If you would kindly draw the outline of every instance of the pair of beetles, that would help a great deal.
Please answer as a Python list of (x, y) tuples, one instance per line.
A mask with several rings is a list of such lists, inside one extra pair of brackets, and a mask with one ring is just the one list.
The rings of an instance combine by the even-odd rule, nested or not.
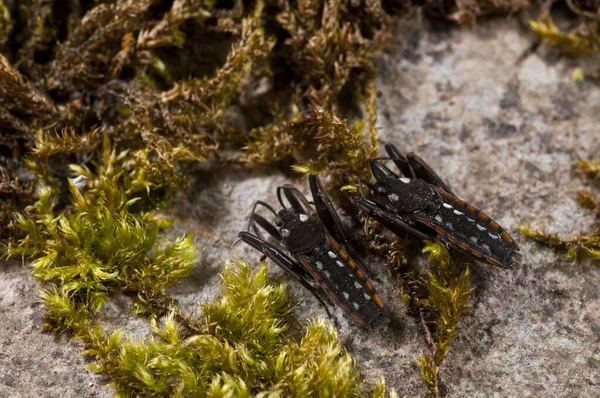
[[(261, 252), (294, 277), (318, 299), (330, 315), (327, 304), (334, 303), (353, 318), (356, 323), (366, 328), (385, 317), (384, 304), (358, 263), (350, 255), (351, 246), (338, 216), (317, 175), (310, 175), (309, 180), (312, 197), (312, 205), (300, 191), (291, 185), (277, 187), (277, 196), (282, 208), (277, 212), (268, 203), (257, 201), (251, 213), (248, 232), (239, 232), (240, 239)], [(398, 167), (403, 176), (396, 174), (378, 160), (371, 160), (370, 165), (375, 183), (365, 182), (375, 195), (367, 198), (361, 185), (361, 195), (351, 197), (352, 203), (366, 215), (375, 219), (396, 234), (401, 236), (409, 234), (421, 239), (431, 239), (435, 236), (442, 242), (466, 253), (479, 260), (508, 269), (517, 267), (521, 260), (518, 246), (506, 231), (492, 219), (473, 206), (456, 197), (451, 189), (422, 159), (412, 152), (404, 155), (392, 143), (385, 146), (391, 161)], [(274, 225), (255, 211), (260, 205), (275, 215)], [(259, 227), (277, 241), (281, 245), (272, 244), (263, 238)], [(283, 196), (289, 204), (284, 205)]]

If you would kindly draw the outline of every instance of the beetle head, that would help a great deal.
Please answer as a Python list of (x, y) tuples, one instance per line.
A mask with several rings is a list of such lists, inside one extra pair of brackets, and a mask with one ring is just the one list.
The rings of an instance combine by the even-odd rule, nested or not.
[(396, 178), (391, 178), (387, 177), (377, 181), (375, 188), (377, 194), (385, 200), (385, 207), (391, 211), (403, 213), (413, 213), (428, 206), (435, 199), (435, 194), (430, 185), (420, 179)]
[(293, 253), (297, 253), (306, 251), (313, 247), (322, 237), (322, 233), (323, 227), (317, 215), (309, 216), (302, 212), (300, 212), (293, 208), (284, 208), (279, 211), (275, 223), (279, 229), (282, 237), (282, 242), (285, 247)]

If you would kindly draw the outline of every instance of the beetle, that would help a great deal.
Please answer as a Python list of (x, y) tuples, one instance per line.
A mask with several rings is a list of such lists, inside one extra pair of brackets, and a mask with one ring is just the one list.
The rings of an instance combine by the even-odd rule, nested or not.
[(353, 196), (350, 201), (368, 216), (377, 220), (397, 235), (410, 234), (424, 240), (437, 236), (439, 240), (487, 263), (509, 269), (517, 267), (521, 260), (520, 249), (511, 236), (495, 221), (475, 207), (456, 197), (449, 185), (438, 176), (425, 161), (412, 152), (404, 155), (392, 144), (386, 144), (385, 148), (390, 158), (404, 175), (399, 177), (377, 159), (369, 161), (376, 184), (366, 183), (376, 193), (376, 198), (367, 198), (361, 185), (362, 196)]
[[(248, 231), (239, 232), (239, 238), (272, 260), (294, 277), (317, 298), (331, 316), (326, 303), (334, 303), (353, 318), (356, 323), (364, 327), (370, 327), (386, 317), (382, 301), (364, 271), (351, 257), (349, 253), (350, 245), (337, 214), (317, 175), (309, 175), (309, 181), (314, 205), (314, 209), (303, 194), (296, 188), (290, 185), (277, 187), (277, 196), (282, 208), (277, 212), (267, 203), (260, 201), (256, 202), (251, 213)], [(275, 215), (275, 226), (256, 212), (258, 206), (262, 206)], [(263, 239), (258, 226), (279, 242), (279, 246)], [(284, 204), (282, 194), (289, 203), (289, 207)]]

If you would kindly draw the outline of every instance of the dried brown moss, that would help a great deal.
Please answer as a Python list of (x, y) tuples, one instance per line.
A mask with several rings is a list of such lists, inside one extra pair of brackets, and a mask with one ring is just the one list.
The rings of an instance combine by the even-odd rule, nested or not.
[[(97, 311), (116, 293), (135, 297), (134, 312), (153, 320), (169, 312), (188, 338), (213, 326), (231, 332), (233, 325), (196, 321), (186, 316), (164, 290), (187, 274), (196, 258), (190, 236), (170, 243), (158, 238), (157, 231), (169, 223), (156, 214), (187, 181), (188, 165), (209, 160), (270, 164), (298, 154), (299, 143), (307, 143), (306, 152), (295, 159), (309, 167), (332, 168), (336, 179), (351, 178), (376, 151), (374, 70), (373, 59), (388, 41), (390, 19), (379, 2), (338, 1), (225, 3), (188, 1), (124, 0), (105, 2), (14, 0), (8, 9), (0, 2), (0, 52), (0, 127), (19, 138), (15, 145), (8, 139), (0, 182), (0, 196), (11, 199), (2, 203), (3, 232), (20, 232), (3, 243), (8, 253), (33, 259), (33, 276), (45, 282), (42, 297), (46, 311), (46, 326), (57, 332), (71, 332), (84, 342), (88, 355), (96, 360), (96, 370), (108, 375), (122, 393), (149, 395), (183, 391), (164, 373), (137, 372), (170, 336), (156, 328), (161, 344), (121, 342), (117, 333), (109, 338), (96, 322)], [(310, 329), (317, 360), (312, 380), (308, 384), (291, 366), (290, 391), (334, 391), (333, 395), (354, 395), (359, 389), (350, 356), (343, 356), (347, 371), (339, 373), (337, 341), (325, 326)], [(188, 381), (184, 391), (219, 391), (220, 375), (208, 375), (198, 389), (196, 374), (178, 375), (179, 366), (165, 366), (163, 370)], [(284, 134), (291, 136), (292, 146), (273, 148), (260, 131), (268, 132), (275, 142)], [(248, 391), (261, 392), (265, 381), (277, 378), (263, 375), (255, 387), (248, 381)], [(220, 148), (243, 150), (242, 156), (226, 159)], [(160, 352), (160, 360), (175, 360), (178, 349)], [(282, 353), (288, 359), (297, 358), (299, 367), (306, 365), (305, 356)], [(246, 121), (246, 125), (231, 123), (232, 111)], [(279, 346), (268, 359), (281, 364)], [(223, 391), (236, 384), (238, 380), (224, 380)], [(231, 321), (243, 328), (249, 323), (237, 317)], [(243, 356), (248, 352), (242, 348), (232, 350)], [(374, 394), (384, 396), (381, 383)], [(241, 289), (242, 279), (229, 289)], [(29, 176), (26, 184), (19, 173)], [(286, 340), (282, 346), (296, 347)]]
[(433, 17), (444, 18), (462, 24), (471, 25), (475, 23), (478, 17), (497, 15), (511, 15), (531, 5), (531, 1), (527, 0), (452, 0), (448, 1), (442, 0), (427, 0), (424, 4), (424, 10), (425, 14)]

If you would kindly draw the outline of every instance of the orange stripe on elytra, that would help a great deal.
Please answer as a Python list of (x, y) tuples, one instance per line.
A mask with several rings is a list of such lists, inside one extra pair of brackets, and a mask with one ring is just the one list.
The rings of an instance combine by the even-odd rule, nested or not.
[(501, 228), (499, 224), (493, 220), (491, 220), (489, 224), (489, 227), (494, 230), (496, 231), (500, 229)]
[(464, 201), (449, 193), (439, 187), (435, 187), (436, 190), (446, 199), (452, 203), (460, 207), (464, 207), (467, 205)]
[(364, 274), (359, 270), (357, 270), (356, 275), (357, 275), (359, 279), (363, 279), (364, 278)]
[(355, 313), (352, 314), (353, 319), (359, 324), (364, 326), (366, 323), (360, 316), (359, 314), (355, 312)]
[(439, 193), (445, 198), (449, 200), (453, 200), (454, 196), (450, 194), (441, 188), (439, 187), (435, 187), (435, 188), (438, 192)]
[(355, 269), (356, 267), (356, 263), (352, 260), (351, 259), (348, 261), (348, 265), (351, 269)]
[(340, 248), (338, 244), (333, 238), (332, 236), (328, 235), (328, 240), (329, 242), (335, 250), (339, 252), (340, 250)]
[(508, 243), (514, 243), (514, 241), (506, 231), (503, 231), (500, 236), (501, 236), (502, 240)]
[(417, 217), (417, 221), (418, 221), (432, 228), (436, 229), (436, 232), (438, 232), (435, 225), (429, 220), (421, 217)]
[(498, 266), (502, 266), (500, 261), (498, 260), (494, 257), (486, 257), (485, 260), (487, 262), (490, 264)]
[(466, 204), (463, 200), (456, 198), (454, 198), (453, 202), (460, 207), (464, 207), (463, 208), (467, 205)]
[(377, 293), (372, 296), (373, 301), (375, 302), (378, 307), (383, 308), (383, 304), (380, 298)]
[(473, 214), (474, 214), (479, 212), (479, 210), (475, 207), (469, 204), (468, 206), (467, 204), (466, 211)]
[(366, 280), (365, 285), (369, 291), (372, 291), (373, 289), (373, 287), (371, 283), (369, 282), (371, 281), (367, 281)]
[(451, 243), (456, 244), (457, 242), (457, 238), (455, 236), (444, 231), (446, 233), (439, 233), (442, 234), (444, 238), (448, 239)]
[(348, 257), (347, 253), (343, 250), (340, 249), (338, 253), (340, 257), (342, 260), (346, 260)]
[(479, 212), (479, 214), (477, 216), (478, 219), (482, 221), (486, 221), (490, 220), (488, 216), (482, 212)]
[(472, 255), (477, 258), (482, 258), (483, 256), (483, 252), (482, 252), (477, 249), (463, 249), (468, 252)]
[(299, 257), (300, 262), (302, 263), (313, 277), (315, 279), (318, 281), (322, 281), (322, 277), (320, 273), (315, 270), (309, 262), (305, 259), (301, 257)]

